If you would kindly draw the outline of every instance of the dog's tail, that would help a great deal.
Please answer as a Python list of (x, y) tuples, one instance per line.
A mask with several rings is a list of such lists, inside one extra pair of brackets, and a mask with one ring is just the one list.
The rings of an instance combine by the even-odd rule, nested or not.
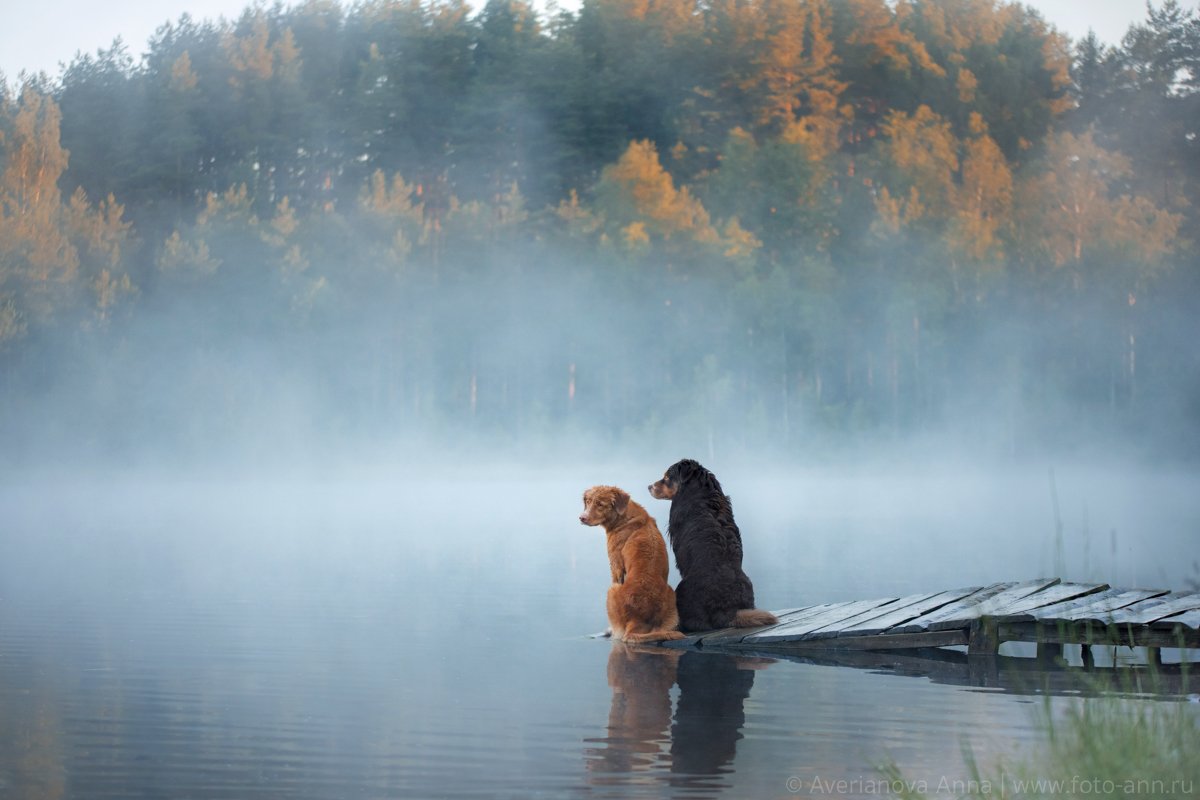
[(777, 624), (779, 619), (770, 612), (759, 609), (743, 609), (736, 612), (733, 622), (733, 626), (741, 628), (746, 627), (759, 627)]
[(686, 635), (677, 630), (660, 630), (644, 633), (626, 633), (622, 640), (628, 643), (639, 643), (651, 641), (663, 641), (684, 639)]

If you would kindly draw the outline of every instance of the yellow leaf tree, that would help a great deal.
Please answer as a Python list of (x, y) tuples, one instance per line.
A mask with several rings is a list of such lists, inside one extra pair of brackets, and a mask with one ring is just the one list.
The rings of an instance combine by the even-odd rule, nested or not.
[(972, 114), (970, 127), (973, 134), (962, 143), (961, 181), (955, 192), (954, 210), (947, 235), (947, 242), (954, 259), (973, 263), (999, 263), (1003, 257), (1003, 238), (1011, 223), (1013, 195), (1013, 176), (1003, 153), (995, 141), (988, 135), (985, 124), (979, 114)]
[(1138, 266), (1136, 275), (1143, 276), (1160, 264), (1176, 245), (1181, 217), (1157, 207), (1147, 198), (1119, 192), (1120, 185), (1131, 173), (1130, 161), (1125, 156), (1099, 147), (1090, 131), (1077, 136), (1064, 131), (1049, 138), (1043, 158), (1019, 185), (1021, 216), (1019, 229), (1022, 254), (1027, 262), (1038, 262), (1070, 270), (1077, 286), (1084, 280), (1084, 265), (1103, 259)]
[(958, 144), (949, 123), (923, 104), (911, 115), (898, 110), (889, 114), (883, 126), (884, 139), (881, 144), (882, 178), (883, 185), (876, 198), (876, 207), (882, 226), (893, 233), (912, 225), (933, 225), (949, 216), (955, 193), (955, 175), (959, 169)]
[(106, 321), (121, 298), (135, 294), (126, 270), (125, 249), (129, 241), (129, 224), (123, 220), (123, 207), (110, 197), (94, 209), (80, 189), (65, 204), (58, 184), (68, 165), (69, 152), (60, 145), (61, 112), (54, 100), (27, 84), (15, 104), (0, 107), (0, 130), (7, 130), (0, 142), (0, 288), (22, 320), (42, 322), (81, 304), (94, 310), (95, 317), (85, 317), (83, 322)]
[(642, 241), (650, 235), (657, 240), (688, 239), (705, 243), (716, 243), (718, 236), (703, 205), (690, 192), (687, 187), (677, 188), (671, 176), (662, 166), (653, 143), (647, 140), (633, 141), (618, 161), (604, 169), (597, 190), (599, 208), (610, 225), (615, 227), (621, 238)]
[(703, 204), (686, 186), (677, 187), (671, 175), (663, 168), (653, 143), (643, 140), (632, 142), (619, 160), (604, 169), (597, 190), (597, 211), (606, 240), (619, 242), (629, 251), (638, 252), (653, 246), (663, 253), (708, 259), (712, 262), (732, 262), (740, 267), (747, 267), (762, 242), (741, 226), (735, 216), (715, 225)]

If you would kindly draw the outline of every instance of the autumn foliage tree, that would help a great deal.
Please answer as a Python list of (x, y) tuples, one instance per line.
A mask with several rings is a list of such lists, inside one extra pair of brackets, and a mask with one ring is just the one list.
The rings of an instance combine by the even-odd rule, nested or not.
[[(1178, 342), (1200, 335), (1192, 305), (1200, 286), (1195, 236), (1200, 204), (1198, 14), (1166, 0), (1116, 44), (1088, 37), (1073, 45), (1025, 4), (986, 0), (584, 0), (577, 13), (511, 0), (387, 0), (358, 4), (319, 1), (251, 7), (234, 19), (169, 21), (142, 48), (121, 43), (75, 60), (58, 76), (0, 85), (0, 368), (9, 408), (39, 407), (31, 387), (106, 376), (102, 416), (173, 419), (164, 386), (187, 386), (211, 401), (208, 415), (179, 429), (201, 443), (240, 412), (287, 401), (336, 431), (518, 436), (592, 429), (611, 441), (703, 431), (703, 446), (793, 447), (860, 435), (916, 433), (971, 415), (988, 443), (1015, 450), (1046, 435), (1084, 440), (1088, 424), (1123, 430), (1178, 426), (1199, 432), (1200, 360)], [(307, 377), (302, 399), (284, 390), (283, 374)], [(229, 365), (252, 352), (254, 367)]]
[(123, 208), (111, 195), (94, 208), (81, 188), (64, 200), (58, 184), (68, 162), (68, 153), (60, 144), (61, 113), (55, 101), (28, 85), (14, 102), (0, 106), (3, 155), (0, 174), (0, 292), (6, 293), (8, 339), (25, 330), (15, 319), (40, 324), (90, 324), (107, 321), (122, 300), (135, 292), (128, 273), (129, 224), (123, 219)]

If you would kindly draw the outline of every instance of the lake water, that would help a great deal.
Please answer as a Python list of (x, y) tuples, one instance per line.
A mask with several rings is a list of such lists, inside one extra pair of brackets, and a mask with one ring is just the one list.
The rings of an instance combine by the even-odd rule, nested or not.
[[(666, 464), (640, 468), (519, 470), (294, 481), (156, 481), (121, 479), (8, 484), (0, 500), (0, 798), (332, 798), (638, 796), (774, 797), (878, 794), (879, 765), (889, 761), (931, 786), (965, 777), (964, 742), (985, 761), (1036, 747), (1035, 698), (955, 686), (874, 670), (708, 654), (635, 650), (585, 636), (605, 627), (603, 596), (609, 579), (602, 531), (578, 525), (579, 494), (592, 483), (623, 484), (665, 527), (668, 504), (650, 499), (644, 488)], [(1193, 476), (1059, 468), (1055, 477), (1063, 533), (1058, 546), (1048, 472), (1016, 468), (999, 475), (876, 469), (721, 475), (743, 530), (747, 564), (762, 607), (775, 608), (933, 590), (1046, 575), (1180, 589), (1198, 577), (1200, 498)]]

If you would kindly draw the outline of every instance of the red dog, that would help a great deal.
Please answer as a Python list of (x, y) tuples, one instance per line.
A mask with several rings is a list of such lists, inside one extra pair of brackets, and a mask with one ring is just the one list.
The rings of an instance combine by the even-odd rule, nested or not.
[(629, 643), (685, 638), (677, 629), (679, 620), (676, 609), (674, 592), (667, 582), (668, 562), (664, 541), (653, 518), (623, 490), (612, 486), (594, 486), (583, 493), (584, 512), (580, 517), (580, 523), (590, 526), (604, 526), (607, 536), (607, 545), (613, 582), (607, 593), (607, 611), (613, 637)]

